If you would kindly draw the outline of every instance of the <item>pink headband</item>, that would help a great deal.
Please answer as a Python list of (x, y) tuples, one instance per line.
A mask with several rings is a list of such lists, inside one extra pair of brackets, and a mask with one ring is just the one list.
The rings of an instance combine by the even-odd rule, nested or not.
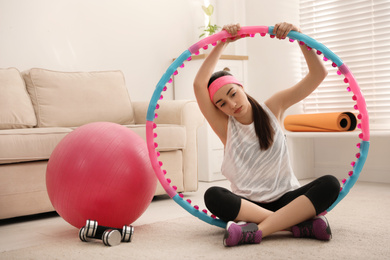
[(232, 83), (236, 84), (242, 87), (242, 85), (235, 77), (228, 75), (227, 76), (223, 76), (218, 78), (211, 83), (208, 89), (211, 101), (213, 100), (213, 97), (216, 92), (222, 87), (225, 85)]

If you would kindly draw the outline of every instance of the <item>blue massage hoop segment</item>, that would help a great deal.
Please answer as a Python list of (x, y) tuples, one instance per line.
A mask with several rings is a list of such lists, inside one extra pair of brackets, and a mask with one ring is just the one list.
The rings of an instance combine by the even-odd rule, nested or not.
[[(190, 202), (184, 200), (169, 183), (165, 177), (157, 160), (156, 151), (157, 144), (154, 141), (153, 129), (157, 126), (153, 122), (156, 116), (155, 112), (158, 102), (162, 98), (161, 94), (165, 87), (177, 70), (185, 61), (190, 60), (193, 54), (198, 55), (199, 49), (222, 40), (225, 40), (231, 36), (225, 30), (205, 38), (196, 43), (186, 50), (170, 65), (157, 84), (149, 104), (146, 119), (146, 136), (150, 159), (156, 174), (161, 184), (168, 194), (174, 201), (191, 214), (205, 222), (218, 227), (225, 228), (227, 223), (217, 218), (210, 216), (204, 211), (200, 211), (197, 206), (193, 207)], [(368, 114), (364, 98), (356, 81), (349, 69), (340, 58), (325, 46), (312, 38), (304, 34), (292, 30), (286, 37), (304, 43), (309, 47), (318, 51), (333, 63), (345, 77), (344, 82), (350, 82), (349, 90), (353, 91), (355, 99), (357, 99), (360, 116), (362, 133), (359, 136), (362, 140), (359, 145), (360, 149), (357, 155), (357, 160), (353, 164), (353, 170), (349, 177), (343, 181), (344, 183), (337, 199), (326, 211), (325, 213), (330, 211), (347, 195), (358, 179), (365, 163), (368, 153), (370, 144), (369, 139), (370, 136), (369, 131)], [(263, 37), (267, 34), (274, 38), (273, 30), (274, 26), (249, 26), (247, 27), (242, 27), (238, 34), (242, 37), (253, 37), (258, 33)]]

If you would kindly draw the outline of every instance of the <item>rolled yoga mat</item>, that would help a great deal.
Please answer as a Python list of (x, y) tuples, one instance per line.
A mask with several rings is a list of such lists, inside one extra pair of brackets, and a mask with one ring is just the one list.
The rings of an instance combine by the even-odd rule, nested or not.
[(348, 112), (337, 112), (333, 113), (326, 113), (306, 114), (290, 115), (285, 117), (284, 123), (285, 129), (289, 131), (298, 132), (334, 132), (351, 131), (355, 130), (357, 122), (356, 116), (352, 113)]

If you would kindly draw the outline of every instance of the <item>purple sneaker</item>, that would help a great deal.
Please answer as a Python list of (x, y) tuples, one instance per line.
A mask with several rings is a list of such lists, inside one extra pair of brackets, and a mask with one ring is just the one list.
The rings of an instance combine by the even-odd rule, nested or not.
[(257, 224), (253, 223), (238, 224), (232, 221), (230, 221), (227, 225), (225, 233), (223, 242), (226, 247), (229, 247), (244, 244), (259, 244), (261, 241), (262, 237), (262, 233), (258, 228)]
[(327, 220), (324, 216), (319, 216), (309, 220), (301, 223), (291, 228), (292, 230), (293, 236), (297, 238), (315, 238), (319, 240), (330, 240), (332, 236), (331, 231), (329, 224)]

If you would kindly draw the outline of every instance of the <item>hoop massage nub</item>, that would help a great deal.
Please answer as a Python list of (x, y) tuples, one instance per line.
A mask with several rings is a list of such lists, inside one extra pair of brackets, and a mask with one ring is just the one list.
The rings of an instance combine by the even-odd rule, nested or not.
[[(166, 85), (172, 82), (172, 75), (178, 75), (178, 67), (183, 68), (185, 61), (190, 61), (193, 54), (198, 55), (201, 48), (207, 49), (210, 43), (215, 46), (218, 41), (224, 41), (232, 36), (225, 31), (222, 31), (201, 40), (182, 53), (168, 68), (161, 78), (157, 85), (150, 101), (147, 114), (146, 131), (147, 144), (150, 158), (154, 171), (162, 186), (170, 197), (177, 203), (191, 214), (208, 223), (222, 228), (226, 228), (226, 223), (212, 215), (210, 216), (205, 209), (201, 211), (198, 206), (192, 206), (190, 200), (184, 200), (183, 195), (176, 192), (177, 186), (171, 186), (171, 180), (165, 177), (166, 171), (161, 169), (162, 163), (158, 161), (159, 152), (155, 151), (158, 145), (153, 139), (157, 136), (153, 130), (158, 126), (154, 123), (154, 119), (158, 116), (155, 110), (159, 108), (158, 101), (164, 97), (160, 94), (167, 89)], [(357, 82), (352, 73), (342, 60), (325, 46), (308, 36), (295, 31), (291, 31), (287, 36), (292, 43), (295, 39), (302, 45), (306, 44), (308, 49), (315, 49), (318, 55), (323, 55), (323, 61), (332, 60), (332, 67), (338, 67), (337, 73), (344, 76), (344, 82), (348, 85), (347, 90), (353, 93), (352, 99), (356, 102), (354, 109), (360, 112), (357, 117), (360, 121), (357, 126), (361, 131), (358, 137), (362, 140), (357, 144), (359, 151), (356, 155), (356, 161), (351, 163), (352, 170), (348, 172), (348, 177), (342, 180), (343, 185), (336, 201), (329, 207), (325, 213), (331, 210), (345, 197), (356, 182), (359, 177), (368, 154), (370, 134), (369, 129), (369, 119), (365, 101)], [(258, 34), (263, 37), (269, 34), (271, 38), (275, 38), (273, 31), (274, 26), (249, 26), (247, 27), (242, 27), (237, 37), (254, 37)]]

